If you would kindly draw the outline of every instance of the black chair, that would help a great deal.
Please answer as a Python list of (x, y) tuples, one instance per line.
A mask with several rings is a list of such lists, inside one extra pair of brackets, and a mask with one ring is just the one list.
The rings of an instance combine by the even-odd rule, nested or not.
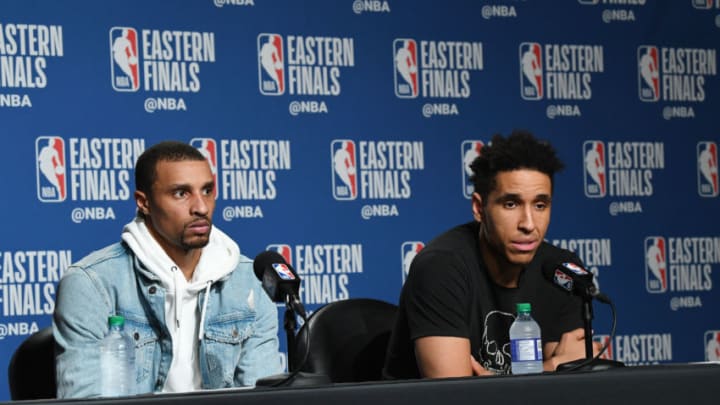
[[(373, 299), (357, 298), (329, 303), (313, 313), (299, 331), (296, 337), (296, 347), (293, 363), (302, 372), (314, 373), (327, 375), (332, 382), (356, 382), (380, 380), (388, 343), (397, 312), (397, 306), (389, 303)], [(303, 364), (306, 352), (309, 352)]]
[(8, 377), (11, 400), (49, 399), (56, 397), (56, 383), (54, 349), (55, 342), (52, 333), (52, 327), (46, 327), (32, 334), (16, 349), (10, 361), (8, 369)]

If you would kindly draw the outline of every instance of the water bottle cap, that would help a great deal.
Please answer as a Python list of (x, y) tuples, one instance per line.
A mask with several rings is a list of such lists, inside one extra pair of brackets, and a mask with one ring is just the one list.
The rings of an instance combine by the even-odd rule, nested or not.
[(531, 304), (529, 303), (518, 303), (517, 302), (516, 307), (518, 313), (523, 312), (527, 312), (527, 313), (531, 312)]
[(124, 316), (114, 315), (108, 318), (108, 323), (109, 327), (116, 326), (124, 326)]

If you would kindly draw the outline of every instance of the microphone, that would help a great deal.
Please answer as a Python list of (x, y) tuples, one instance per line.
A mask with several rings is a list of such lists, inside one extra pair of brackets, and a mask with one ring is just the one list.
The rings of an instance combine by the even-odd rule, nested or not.
[(304, 319), (306, 319), (306, 312), (298, 296), (301, 279), (294, 270), (284, 259), (281, 255), (273, 251), (264, 251), (256, 256), (254, 260), (253, 267), (255, 275), (261, 282), (263, 288), (273, 301), (279, 303), (285, 303)]
[(582, 309), (582, 317), (584, 325), (585, 347), (586, 358), (561, 364), (557, 366), (556, 370), (566, 372), (577, 370), (601, 370), (618, 367), (624, 367), (624, 363), (612, 360), (600, 359), (601, 355), (605, 352), (610, 344), (605, 344), (598, 354), (593, 357), (592, 336), (592, 298), (611, 306), (612, 314), (612, 324), (610, 336), (610, 342), (615, 335), (616, 323), (616, 317), (615, 306), (609, 298), (600, 292), (593, 282), (593, 274), (578, 264), (572, 261), (575, 257), (567, 255), (560, 258), (560, 262), (549, 260), (543, 263), (542, 272), (545, 279), (554, 285), (570, 293), (580, 296), (583, 302)]
[(593, 274), (579, 265), (575, 263), (568, 261), (558, 263), (551, 261), (546, 261), (542, 267), (542, 272), (545, 279), (568, 292), (578, 295), (584, 298), (594, 298), (601, 302), (608, 304), (610, 303), (609, 298), (598, 290), (593, 281)]

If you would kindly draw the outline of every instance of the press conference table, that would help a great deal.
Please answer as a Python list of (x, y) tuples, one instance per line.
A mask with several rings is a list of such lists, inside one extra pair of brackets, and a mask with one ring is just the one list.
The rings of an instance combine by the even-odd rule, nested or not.
[(260, 387), (248, 390), (232, 390), (208, 391), (180, 394), (151, 395), (116, 399), (31, 401), (34, 404), (71, 404), (92, 405), (96, 404), (131, 405), (197, 405), (308, 404), (315, 405), (334, 404), (391, 404), (395, 405), (408, 404), (416, 405), (441, 403), (446, 405), (465, 404), (559, 404), (563, 403), (586, 404), (620, 404), (627, 403), (654, 404), (720, 404), (720, 364), (673, 364), (656, 366), (630, 367), (611, 370), (562, 374), (557, 373), (525, 376), (504, 376), (477, 378), (458, 378), (438, 380), (389, 381), (385, 382), (332, 384), (327, 386), (269, 388)]

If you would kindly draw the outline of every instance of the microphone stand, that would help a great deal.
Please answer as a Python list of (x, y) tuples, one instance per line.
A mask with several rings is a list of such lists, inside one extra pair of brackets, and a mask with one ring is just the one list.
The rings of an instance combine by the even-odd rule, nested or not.
[(305, 350), (304, 357), (298, 366), (295, 359), (296, 347), (296, 337), (295, 332), (297, 324), (296, 315), (300, 315), (307, 326), (308, 318), (304, 308), (297, 297), (287, 294), (285, 298), (286, 309), (284, 315), (284, 328), (286, 332), (288, 361), (288, 373), (282, 373), (261, 378), (256, 381), (256, 387), (307, 386), (328, 385), (332, 383), (330, 377), (324, 374), (304, 372), (300, 371), (304, 366), (309, 354), (310, 349), (309, 330), (305, 334)]
[[(599, 358), (600, 354), (596, 357), (593, 357), (592, 322), (593, 316), (592, 298), (596, 295), (602, 302), (609, 301), (606, 303), (613, 304), (605, 296), (599, 297), (601, 294), (592, 286), (581, 295), (583, 301), (582, 310), (582, 317), (584, 325), (585, 346), (586, 358), (560, 364), (555, 371), (562, 372), (579, 371), (595, 371), (616, 368), (626, 366), (622, 362), (606, 359)], [(613, 317), (615, 316), (613, 309)]]
[(284, 328), (286, 333), (286, 337), (288, 357), (288, 370), (291, 372), (295, 371), (295, 332), (297, 324), (295, 314), (295, 312), (292, 307), (289, 296), (286, 296), (286, 307), (284, 315)]

